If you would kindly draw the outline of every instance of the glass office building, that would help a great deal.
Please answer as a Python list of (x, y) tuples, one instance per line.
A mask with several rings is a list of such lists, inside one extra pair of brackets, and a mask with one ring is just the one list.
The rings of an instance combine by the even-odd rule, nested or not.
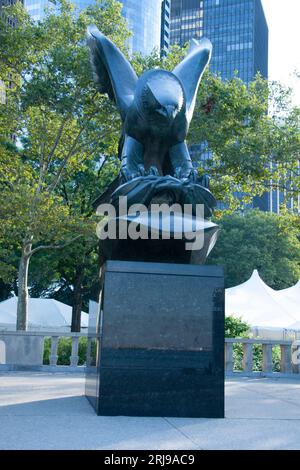
[(211, 65), (211, 70), (216, 73), (220, 73), (223, 79), (231, 79), (236, 70), (241, 79), (247, 83), (253, 79), (258, 71), (266, 78), (268, 77), (268, 28), (261, 2), (261, 0), (172, 0), (171, 7), (171, 44), (184, 44), (192, 38), (208, 37), (213, 45), (213, 55)]
[(155, 48), (160, 49), (161, 35), (161, 22), (162, 0), (120, 0), (123, 5), (123, 16), (128, 20), (129, 28), (133, 34), (129, 42), (129, 47), (132, 52), (140, 52), (143, 54), (148, 54)]
[[(16, 2), (16, 0), (0, 0), (0, 15), (2, 15), (1, 11), (2, 7), (3, 7), (15, 4)], [(12, 26), (16, 25), (15, 24), (15, 20), (12, 18), (7, 18), (7, 22)], [(23, 4), (23, 0), (18, 0), (22, 2)]]
[(171, 0), (164, 0), (162, 1), (161, 10), (161, 52), (162, 56), (166, 56), (168, 52), (170, 44), (170, 14)]
[[(160, 49), (161, 35), (161, 26), (162, 0), (119, 0), (123, 5), (122, 15), (127, 19), (129, 28), (133, 34), (129, 41), (129, 48), (131, 52), (140, 52), (143, 54), (148, 54), (155, 48)], [(25, 6), (32, 17), (36, 20), (41, 18), (46, 7), (51, 6), (51, 0), (25, 0), (24, 2)], [(93, 3), (93, 0), (71, 0), (78, 8), (84, 8)]]
[[(45, 10), (45, 8), (55, 8), (54, 3), (51, 2), (51, 0), (24, 0), (24, 4), (27, 10), (34, 20), (38, 20), (42, 18)], [(78, 9), (84, 8), (93, 3), (93, 0), (72, 0), (72, 2)]]
[[(172, 0), (171, 9), (170, 43), (183, 45), (192, 38), (200, 38), (204, 36), (210, 39), (213, 45), (213, 52), (210, 69), (213, 73), (220, 74), (223, 79), (231, 79), (235, 73), (246, 83), (251, 82), (259, 71), (263, 77), (268, 78), (268, 28), (261, 2), (261, 0)], [(203, 144), (191, 146), (190, 151), (193, 159), (197, 162), (201, 161), (205, 164), (205, 160), (211, 156), (211, 152), (205, 150), (207, 146), (204, 142)], [(253, 204), (265, 210), (270, 209), (270, 202), (273, 195), (266, 195), (261, 198), (256, 198)]]
[(182, 46), (192, 38), (200, 38), (203, 34), (203, 28), (204, 2), (197, 0), (172, 0), (171, 5), (171, 15), (170, 38), (170, 44), (178, 44)]

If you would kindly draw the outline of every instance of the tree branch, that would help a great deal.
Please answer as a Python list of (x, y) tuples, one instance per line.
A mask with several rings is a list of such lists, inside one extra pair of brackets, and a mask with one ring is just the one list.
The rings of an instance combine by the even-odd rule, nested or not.
[(34, 254), (42, 250), (51, 249), (59, 250), (64, 248), (68, 246), (80, 238), (84, 237), (82, 236), (84, 235), (78, 235), (78, 236), (69, 241), (64, 244), (60, 245), (42, 245), (31, 250), (29, 254), (30, 257)]
[(62, 121), (57, 134), (56, 139), (52, 148), (48, 155), (47, 162), (49, 164), (55, 152), (61, 138), (64, 127), (67, 121), (67, 118), (66, 118), (62, 120)]
[(51, 192), (55, 190), (61, 179), (63, 171), (69, 158), (71, 157), (82, 134), (85, 129), (85, 126), (82, 126), (79, 131), (75, 139), (71, 148), (67, 154), (64, 158), (59, 168), (57, 173), (56, 178), (53, 182), (48, 188), (49, 192)]
[[(55, 179), (48, 189), (50, 192), (54, 191), (54, 190), (60, 182), (62, 175), (64, 169), (69, 158), (75, 154), (76, 154), (76, 151), (77, 145), (82, 134), (86, 128), (87, 124), (98, 112), (98, 110), (97, 110), (91, 114), (87, 119), (86, 124), (82, 125), (69, 151), (63, 160), (59, 168)], [(96, 96), (98, 92), (97, 92), (93, 95), (92, 99)], [(63, 131), (63, 127), (62, 126), (61, 132)]]

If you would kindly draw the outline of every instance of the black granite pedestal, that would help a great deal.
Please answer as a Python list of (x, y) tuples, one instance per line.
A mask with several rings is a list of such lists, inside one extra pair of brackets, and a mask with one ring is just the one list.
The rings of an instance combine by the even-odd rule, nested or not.
[(108, 261), (105, 266), (104, 285), (99, 320), (96, 325), (94, 315), (90, 332), (100, 346), (94, 366), (90, 361), (87, 368), (86, 394), (98, 414), (106, 416), (124, 415), (129, 416), (200, 417), (224, 418), (224, 286), (223, 271), (221, 267), (118, 261)]

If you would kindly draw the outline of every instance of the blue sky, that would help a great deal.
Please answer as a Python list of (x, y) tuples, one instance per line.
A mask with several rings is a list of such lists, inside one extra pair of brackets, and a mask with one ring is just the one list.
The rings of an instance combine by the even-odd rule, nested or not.
[(300, 0), (262, 0), (269, 28), (269, 78), (272, 80), (278, 80), (287, 85), (293, 87), (294, 91), (294, 103), (300, 106), (300, 79), (295, 79), (292, 74), (296, 68), (300, 73)]

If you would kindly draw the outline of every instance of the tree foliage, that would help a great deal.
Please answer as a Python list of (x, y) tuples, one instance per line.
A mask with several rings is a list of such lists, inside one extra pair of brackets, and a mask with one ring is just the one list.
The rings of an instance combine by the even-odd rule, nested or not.
[[(84, 39), (87, 25), (95, 23), (125, 51), (124, 42), (129, 34), (121, 14), (121, 5), (113, 0), (100, 1), (80, 12), (75, 11), (71, 4), (64, 0), (57, 2), (55, 11), (49, 10), (41, 21), (34, 23), (20, 3), (7, 8), (7, 15), (16, 17), (16, 27), (10, 27), (4, 16), (0, 21), (0, 78), (6, 85), (6, 102), (0, 105), (0, 181), (2, 205), (1, 211), (2, 227), (1, 240), (12, 239), (20, 258), (18, 278), (19, 295), (18, 316), (23, 318), (21, 328), (26, 327), (26, 306), (28, 266), (32, 255), (43, 250), (64, 247), (81, 236), (85, 238), (83, 245), (87, 245), (92, 237), (96, 245), (95, 222), (91, 216), (91, 202), (101, 188), (97, 183), (101, 177), (103, 187), (105, 179), (112, 179), (117, 168), (116, 157), (120, 123), (114, 107), (107, 97), (98, 93), (91, 76), (88, 52)], [(17, 146), (9, 145), (13, 135)], [(9, 278), (9, 271), (4, 275)]]
[(219, 200), (225, 203), (228, 208), (235, 209), (239, 208), (242, 200), (245, 204), (250, 204), (254, 196), (259, 196), (271, 188), (270, 180), (274, 189), (279, 189), (285, 193), (286, 198), (293, 197), (297, 199), (300, 188), (299, 169), (300, 147), (300, 110), (292, 106), (290, 100), (292, 90), (287, 90), (278, 83), (269, 83), (259, 75), (247, 87), (237, 76), (230, 80), (223, 81), (218, 77), (207, 73), (201, 86), (194, 118), (189, 138), (191, 143), (204, 142), (204, 151), (210, 151), (204, 166), (212, 178), (212, 188)]
[(249, 333), (250, 327), (247, 323), (243, 322), (241, 319), (230, 316), (229, 316), (225, 318), (225, 337), (228, 338), (238, 338), (247, 337)]
[[(300, 174), (299, 170), (300, 148), (300, 109), (291, 105), (292, 90), (286, 88), (277, 82), (268, 82), (258, 74), (248, 86), (236, 75), (233, 79), (223, 81), (221, 77), (207, 71), (204, 75), (199, 91), (193, 119), (188, 137), (188, 141), (191, 146), (201, 146), (201, 150), (196, 152), (198, 169), (200, 174), (207, 172), (211, 178), (211, 187), (218, 200), (230, 211), (240, 208), (242, 202), (245, 206), (252, 202), (253, 198), (261, 195), (272, 188), (282, 190), (287, 199), (293, 197), (296, 202), (300, 189)], [(156, 50), (146, 59), (140, 55), (135, 55), (134, 66), (139, 75), (145, 70), (157, 66), (171, 71), (183, 57), (187, 49), (173, 46), (168, 56), (161, 58)]]
[(240, 214), (226, 214), (218, 220), (221, 230), (218, 242), (209, 258), (209, 264), (224, 265), (225, 271), (226, 287), (232, 287), (246, 281), (251, 277), (253, 270), (257, 269), (265, 282), (274, 289), (282, 289), (294, 285), (300, 278), (300, 232), (299, 217), (286, 212), (280, 215), (255, 210)]

